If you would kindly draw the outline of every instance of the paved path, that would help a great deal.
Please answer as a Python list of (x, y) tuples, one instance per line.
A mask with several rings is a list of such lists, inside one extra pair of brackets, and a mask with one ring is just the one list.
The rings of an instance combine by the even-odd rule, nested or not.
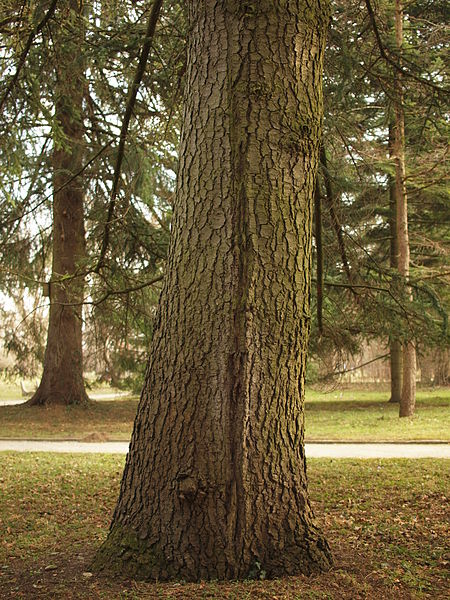
[[(355, 443), (306, 443), (306, 457), (354, 458), (450, 458), (450, 444), (435, 443), (429, 444), (412, 443), (408, 444), (396, 443), (361, 444)], [(17, 440), (0, 440), (0, 451), (41, 451), (52, 452), (125, 454), (128, 450), (128, 442), (102, 442), (98, 443), (67, 441), (39, 441)]]

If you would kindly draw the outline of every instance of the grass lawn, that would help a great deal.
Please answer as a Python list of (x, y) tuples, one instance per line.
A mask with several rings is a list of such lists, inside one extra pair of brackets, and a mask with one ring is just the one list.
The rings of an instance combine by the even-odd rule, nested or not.
[[(398, 419), (398, 405), (389, 404), (387, 391), (366, 391), (354, 388), (326, 392), (308, 389), (306, 395), (306, 441), (334, 440), (347, 441), (367, 441), (450, 440), (450, 388), (424, 389), (417, 392), (416, 415), (412, 418)], [(98, 441), (107, 440), (129, 440), (139, 398), (135, 396), (130, 398), (96, 402), (86, 409), (76, 407), (28, 408), (20, 406), (0, 406), (0, 438), (72, 439)], [(0, 399), (5, 398), (5, 393), (0, 387)]]
[(445, 494), (449, 484), (449, 462), (444, 460), (309, 460), (310, 493), (321, 525), (326, 531), (335, 559), (335, 566), (329, 573), (308, 578), (302, 576), (270, 581), (187, 584), (151, 584), (108, 579), (89, 573), (89, 564), (94, 552), (106, 534), (111, 513), (117, 496), (124, 456), (0, 453), (0, 514), (2, 535), (0, 542), (0, 597), (22, 599), (154, 599), (175, 600), (182, 599), (251, 600), (358, 599), (393, 600), (447, 597), (445, 547), (448, 531)]
[(450, 441), (450, 388), (417, 389), (416, 412), (413, 418), (398, 418), (398, 404), (388, 403), (389, 392), (382, 389), (378, 391), (365, 391), (360, 388), (350, 388), (337, 389), (327, 393), (308, 389), (306, 393), (306, 440), (392, 441), (425, 440), (433, 440)]

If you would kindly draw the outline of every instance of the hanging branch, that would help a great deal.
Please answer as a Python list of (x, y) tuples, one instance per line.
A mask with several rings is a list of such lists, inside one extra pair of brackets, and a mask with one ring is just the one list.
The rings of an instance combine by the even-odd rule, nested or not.
[(51, 5), (41, 21), (36, 25), (29, 35), (24, 48), (20, 56), (14, 75), (10, 81), (0, 102), (0, 112), (1, 112), (8, 97), (17, 82), (21, 71), (24, 65), (34, 39), (46, 25), (52, 17), (55, 11), (58, 0), (52, 0)]
[(347, 256), (343, 235), (342, 228), (335, 210), (333, 193), (327, 162), (325, 148), (322, 144), (320, 151), (320, 157), (326, 192), (326, 198), (328, 205), (330, 214), (337, 238), (343, 266), (349, 282), (352, 283), (352, 276)]
[(144, 74), (152, 44), (157, 23), (162, 3), (162, 0), (155, 0), (152, 7), (147, 26), (146, 34), (143, 45), (136, 72), (130, 88), (124, 116), (121, 128), (110, 201), (108, 209), (107, 219), (105, 224), (102, 243), (98, 262), (94, 270), (97, 273), (102, 269), (109, 242), (110, 227), (113, 221), (114, 212), (120, 177), (121, 167), (124, 155), (125, 145), (129, 124), (133, 111), (139, 87)]
[[(17, 217), (12, 218), (2, 223), (3, 226), (11, 224), (20, 220), (36, 211), (41, 206), (51, 197), (55, 195), (64, 189), (73, 181), (78, 177), (112, 144), (113, 140), (110, 140), (97, 151), (82, 167), (55, 190), (53, 190), (29, 210), (23, 212)], [(27, 193), (27, 198), (29, 197), (31, 188), (31, 186), (28, 195)]]
[(315, 199), (314, 205), (315, 225), (315, 237), (317, 257), (317, 281), (316, 285), (317, 293), (317, 317), (319, 334), (323, 334), (323, 256), (322, 233), (321, 199), (319, 178), (317, 174), (316, 180)]
[(391, 353), (385, 353), (363, 363), (358, 364), (354, 367), (338, 371), (330, 372), (319, 378), (323, 381), (330, 377), (338, 375), (343, 375), (353, 371), (358, 370), (364, 367), (377, 361), (385, 359), (389, 357)]

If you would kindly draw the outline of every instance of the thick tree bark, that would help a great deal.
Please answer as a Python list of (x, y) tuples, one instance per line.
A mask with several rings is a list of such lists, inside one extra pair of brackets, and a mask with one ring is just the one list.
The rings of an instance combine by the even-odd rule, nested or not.
[[(405, 133), (403, 89), (401, 74), (395, 71), (395, 146), (396, 178), (396, 195), (397, 205), (396, 218), (398, 253), (398, 269), (406, 288), (409, 278), (409, 265), (410, 259), (408, 225), (408, 211), (406, 187), (405, 148)], [(403, 379), (399, 413), (399, 417), (413, 416), (415, 408), (416, 382), (416, 353), (414, 341), (408, 338), (403, 346)], [(400, 56), (403, 43), (403, 0), (395, 0), (395, 28), (397, 49)]]
[[(390, 379), (391, 391), (390, 402), (395, 403), (399, 403), (401, 398), (402, 384), (402, 346), (400, 340), (391, 337), (389, 341), (390, 351)], [(390, 239), (390, 267), (394, 270), (398, 269), (398, 250), (396, 220), (396, 179), (395, 175), (389, 175), (389, 217)], [(391, 119), (389, 125), (389, 157), (395, 161), (395, 122)]]
[(85, 239), (83, 209), (84, 192), (79, 178), (71, 179), (83, 166), (83, 140), (82, 103), (84, 84), (84, 63), (80, 53), (80, 36), (83, 30), (79, 3), (75, 0), (67, 0), (61, 9), (61, 16), (64, 20), (64, 33), (58, 40), (58, 58), (55, 95), (55, 116), (60, 132), (55, 135), (53, 157), (53, 187), (55, 191), (53, 199), (53, 250), (52, 273), (49, 289), (50, 305), (47, 341), (42, 379), (36, 392), (27, 405), (85, 404), (89, 401), (84, 386), (82, 368), (82, 308), (84, 279), (81, 273), (85, 267)]
[(304, 445), (304, 376), (310, 317), (309, 308), (312, 205), (318, 159), (322, 105), (321, 79), (325, 31), (328, 19), (325, 2), (285, 1), (234, 1), (191, 0), (188, 4), (190, 39), (188, 49), (187, 88), (171, 246), (148, 370), (110, 533), (92, 567), (138, 578), (196, 580), (275, 576), (329, 568), (331, 558), (327, 543), (316, 526), (308, 498)]

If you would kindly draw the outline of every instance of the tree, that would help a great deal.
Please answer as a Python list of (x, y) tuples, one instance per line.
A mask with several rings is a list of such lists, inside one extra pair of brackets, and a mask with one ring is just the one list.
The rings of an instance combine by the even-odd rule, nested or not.
[[(320, 372), (328, 374), (345, 371), (342, 366), (348, 356), (358, 353), (361, 343), (376, 340), (390, 346), (394, 367), (393, 396), (399, 398), (399, 371), (398, 348), (409, 340), (415, 343), (419, 356), (434, 346), (445, 347), (448, 343), (445, 289), (441, 279), (446, 276), (445, 222), (448, 212), (444, 207), (445, 151), (445, 69), (445, 36), (442, 29), (444, 2), (424, 3), (418, 0), (405, 6), (403, 46), (400, 54), (395, 41), (394, 6), (393, 1), (350, 3), (336, 0), (325, 61), (325, 104), (324, 145), (326, 149), (327, 167), (320, 176), (322, 204), (322, 235), (323, 293), (312, 297), (312, 307), (321, 305), (322, 335), (317, 335), (318, 319), (313, 318), (310, 353), (323, 364)], [(395, 77), (399, 72), (403, 81), (403, 110), (405, 123), (406, 177), (411, 270), (408, 285), (403, 285), (397, 267), (396, 235), (392, 233), (395, 223), (390, 205), (394, 201), (395, 168), (393, 152), (394, 110), (397, 94)], [(320, 252), (316, 243), (314, 257), (319, 262)], [(388, 355), (380, 353), (379, 360)]]
[[(405, 146), (405, 125), (402, 75), (398, 71), (394, 77), (395, 93), (395, 121), (394, 152), (396, 172), (395, 183), (396, 209), (396, 231), (398, 258), (397, 266), (404, 285), (407, 287), (410, 273), (410, 253), (408, 227), (408, 209), (406, 185)], [(413, 339), (406, 339), (403, 348), (403, 374), (402, 391), (400, 399), (399, 417), (413, 416), (415, 407), (416, 381), (416, 351)], [(403, 41), (403, 0), (395, 0), (395, 23), (396, 45), (399, 57), (401, 56)]]
[(327, 544), (315, 523), (307, 492), (303, 411), (306, 350), (311, 316), (309, 307), (312, 205), (319, 151), (322, 110), (321, 76), (328, 7), (325, 2), (192, 1), (188, 3), (189, 35), (184, 119), (171, 244), (148, 369), (117, 504), (108, 538), (98, 552), (93, 567), (149, 580), (269, 577), (328, 568), (332, 559)]
[[(178, 110), (184, 62), (183, 10), (176, 1), (166, 0), (155, 40), (147, 31), (153, 9), (146, 0), (117, 3), (84, 3), (82, 16), (79, 2), (28, 2), (3, 2), (6, 17), (0, 24), (2, 81), (0, 85), (0, 104), (5, 108), (0, 118), (0, 152), (3, 168), (0, 174), (0, 259), (0, 288), (16, 305), (0, 307), (1, 319), (8, 324), (3, 343), (15, 355), (14, 370), (22, 375), (35, 376), (42, 368), (45, 340), (41, 332), (48, 330), (48, 304), (53, 303), (48, 356), (61, 357), (60, 367), (52, 366), (56, 376), (43, 378), (59, 387), (52, 396), (63, 401), (62, 393), (71, 379), (80, 379), (67, 371), (80, 369), (78, 360), (62, 359), (71, 352), (65, 334), (74, 328), (54, 327), (57, 309), (65, 305), (63, 315), (77, 313), (76, 322), (80, 327), (83, 314), (83, 361), (88, 369), (97, 368), (99, 375), (116, 375), (118, 367), (132, 377), (142, 375), (133, 372), (146, 352), (145, 341), (150, 337), (168, 241), (179, 129)], [(53, 212), (64, 204), (73, 209), (72, 194), (82, 194), (84, 207), (85, 251), (74, 279), (75, 256), (68, 251), (65, 261), (52, 275)], [(125, 146), (119, 132), (125, 105), (132, 116)], [(153, 42), (151, 67), (142, 73), (142, 46)], [(109, 218), (113, 181), (117, 181), (114, 210)], [(55, 260), (62, 260), (60, 237), (55, 239)], [(133, 85), (130, 76), (140, 65), (140, 85)], [(71, 168), (59, 168), (55, 162), (65, 154)], [(82, 137), (76, 142), (69, 131), (76, 123)], [(42, 293), (50, 279), (52, 295), (49, 302)], [(130, 88), (138, 92), (134, 103), (128, 101)], [(115, 169), (119, 155), (123, 157), (122, 169)], [(53, 204), (51, 189), (57, 190)]]
[(77, 176), (83, 167), (84, 155), (83, 95), (85, 86), (84, 72), (85, 68), (83, 56), (79, 49), (82, 44), (84, 31), (81, 4), (76, 0), (66, 0), (61, 10), (62, 25), (58, 38), (58, 63), (56, 67), (55, 109), (54, 144), (52, 163), (53, 173), (53, 207), (52, 274), (48, 289), (50, 301), (49, 322), (43, 372), (39, 387), (29, 401), (28, 405), (71, 404), (87, 404), (89, 400), (84, 388), (82, 350), (82, 311), (85, 261), (84, 194), (82, 181)]

